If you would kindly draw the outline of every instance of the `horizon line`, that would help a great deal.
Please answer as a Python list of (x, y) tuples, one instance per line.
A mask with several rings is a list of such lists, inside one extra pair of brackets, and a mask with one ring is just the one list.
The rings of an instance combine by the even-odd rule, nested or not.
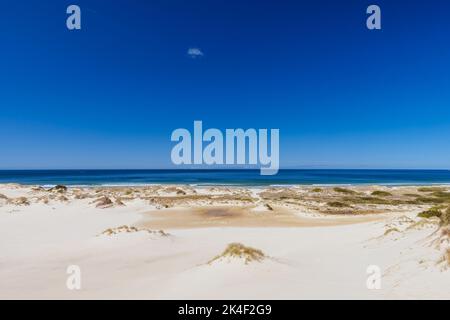
[[(6, 169), (0, 168), (0, 171), (145, 171), (154, 170), (177, 171), (259, 171), (261, 168), (28, 168), (12, 169), (10, 168)], [(450, 171), (450, 169), (446, 168), (375, 168), (331, 168), (303, 167), (301, 168), (281, 168), (278, 170), (365, 170), (369, 171), (380, 170), (391, 170), (414, 171), (426, 170), (429, 171)]]

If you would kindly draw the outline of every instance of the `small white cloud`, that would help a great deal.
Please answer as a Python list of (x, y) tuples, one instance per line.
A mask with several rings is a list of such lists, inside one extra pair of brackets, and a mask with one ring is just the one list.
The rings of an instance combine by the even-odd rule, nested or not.
[(187, 52), (187, 53), (191, 58), (195, 58), (200, 57), (204, 55), (200, 48), (189, 48)]

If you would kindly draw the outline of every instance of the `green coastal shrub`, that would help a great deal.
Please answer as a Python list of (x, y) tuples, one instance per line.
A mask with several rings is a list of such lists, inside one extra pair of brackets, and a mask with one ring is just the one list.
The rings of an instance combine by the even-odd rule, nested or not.
[(418, 217), (425, 218), (438, 217), (440, 218), (442, 214), (441, 207), (433, 207), (429, 209), (418, 214)]

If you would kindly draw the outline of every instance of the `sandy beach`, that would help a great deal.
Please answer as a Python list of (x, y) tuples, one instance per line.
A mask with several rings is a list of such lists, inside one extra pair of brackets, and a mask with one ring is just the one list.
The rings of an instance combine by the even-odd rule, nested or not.
[[(194, 187), (186, 185), (172, 185), (132, 187), (58, 187), (48, 188), (10, 184), (0, 185), (0, 299), (398, 299), (449, 299), (450, 267), (450, 248), (448, 220), (449, 186), (419, 187), (388, 187), (378, 186), (318, 187), (301, 186), (248, 188), (244, 187)], [(67, 267), (77, 265), (81, 272), (81, 290), (70, 290), (67, 286)], [(377, 266), (381, 272), (380, 289), (369, 288), (370, 266)], [(441, 214), (422, 214), (436, 211)]]

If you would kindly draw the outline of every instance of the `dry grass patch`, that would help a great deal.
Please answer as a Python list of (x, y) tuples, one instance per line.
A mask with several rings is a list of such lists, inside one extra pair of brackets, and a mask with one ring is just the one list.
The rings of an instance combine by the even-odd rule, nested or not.
[(57, 185), (54, 187), (49, 189), (48, 191), (53, 192), (61, 193), (65, 193), (67, 191), (67, 187), (63, 185)]
[(334, 208), (347, 208), (352, 207), (348, 204), (343, 202), (335, 201), (331, 201), (333, 202), (328, 202), (327, 205)]
[(109, 236), (114, 235), (120, 233), (128, 233), (137, 232), (140, 230), (135, 227), (130, 227), (126, 225), (121, 226), (116, 228), (109, 228), (102, 232), (103, 235), (107, 235)]
[(285, 188), (281, 189), (270, 189), (266, 191), (264, 191), (260, 193), (259, 194), (262, 199), (269, 200), (276, 200), (297, 199), (301, 199), (301, 196), (293, 190), (289, 189), (283, 189)]
[(260, 262), (266, 258), (265, 254), (261, 250), (246, 246), (240, 243), (230, 243), (222, 253), (214, 258), (208, 262), (209, 264), (213, 262), (222, 258), (233, 258), (244, 259), (246, 265), (251, 262)]
[(176, 193), (178, 195), (186, 195), (187, 193), (182, 189), (178, 187), (167, 187), (162, 190), (163, 191), (169, 193)]
[(25, 197), (20, 197), (18, 198), (8, 200), (14, 205), (21, 206), (29, 206), (30, 204), (29, 200)]
[(412, 200), (405, 202), (408, 204), (418, 205), (423, 204), (442, 204), (446, 202), (445, 199), (433, 197), (426, 197), (420, 196), (413, 200)]
[(450, 207), (449, 207), (444, 211), (442, 213), (440, 219), (441, 219), (441, 223), (443, 226), (447, 226), (450, 225)]
[(443, 228), (442, 227), (441, 232), (442, 237), (448, 237), (450, 240), (450, 227), (445, 227), (447, 228)]
[(116, 198), (115, 203), (117, 206), (125, 206), (125, 205), (122, 200), (121, 198)]
[(389, 234), (394, 232), (399, 233), (400, 233), (400, 230), (398, 228), (392, 227), (394, 228), (390, 228), (386, 230), (384, 234), (385, 236), (389, 235)]
[(410, 193), (406, 193), (402, 195), (405, 197), (414, 197), (412, 198), (420, 197), (420, 195), (418, 194)]
[(112, 200), (109, 198), (105, 196), (103, 196), (94, 201), (95, 204), (96, 202), (96, 207), (99, 208), (107, 208), (112, 206), (113, 204)]
[(147, 229), (142, 229), (132, 226), (130, 226), (124, 225), (119, 227), (107, 229), (100, 234), (110, 236), (122, 233), (133, 233), (142, 231), (147, 232), (151, 234), (154, 234), (165, 237), (170, 235), (171, 234), (164, 232), (166, 231), (160, 230), (156, 231)]
[(444, 271), (446, 267), (447, 268), (450, 268), (450, 248), (449, 248), (447, 249), (446, 249), (441, 257), (437, 262), (437, 264), (444, 264)]
[(62, 202), (67, 202), (70, 200), (68, 198), (62, 195), (56, 199)]
[(82, 200), (90, 197), (89, 196), (89, 195), (85, 193), (78, 193), (76, 194), (75, 194), (74, 198), (78, 200)]
[(420, 230), (428, 228), (434, 228), (439, 225), (439, 221), (432, 219), (425, 219), (415, 222), (406, 228), (406, 230)]
[(43, 202), (41, 203), (48, 204), (49, 202), (49, 198), (45, 196), (41, 196), (43, 197), (39, 197), (37, 200), (38, 203)]

